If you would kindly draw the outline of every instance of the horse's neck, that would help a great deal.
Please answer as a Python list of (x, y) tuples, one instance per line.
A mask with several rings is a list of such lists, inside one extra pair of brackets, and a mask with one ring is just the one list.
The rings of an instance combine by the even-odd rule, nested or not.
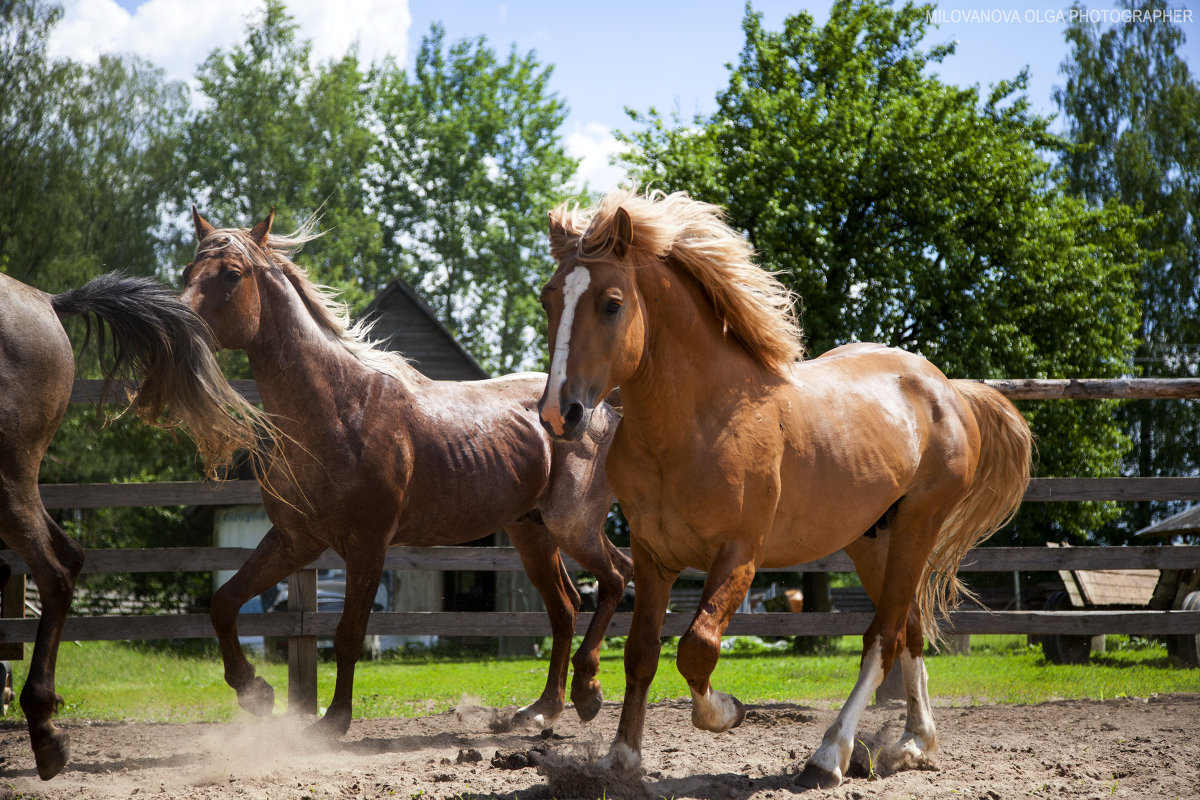
[(709, 416), (723, 414), (725, 406), (737, 404), (745, 395), (764, 383), (763, 369), (725, 327), (702, 288), (695, 279), (676, 268), (662, 264), (639, 272), (639, 289), (642, 297), (646, 328), (646, 345), (641, 365), (633, 377), (621, 385), (622, 402), (627, 409), (665, 435), (677, 435), (684, 440), (692, 438), (696, 421)]
[(258, 280), (261, 306), (259, 336), (246, 352), (266, 410), (279, 416), (282, 425), (285, 418), (297, 422), (301, 430), (308, 429), (307, 421), (317, 414), (326, 418), (338, 414), (339, 408), (356, 402), (356, 391), (365, 391), (372, 372), (349, 352), (315, 321), (299, 295), (285, 278), (275, 273)]

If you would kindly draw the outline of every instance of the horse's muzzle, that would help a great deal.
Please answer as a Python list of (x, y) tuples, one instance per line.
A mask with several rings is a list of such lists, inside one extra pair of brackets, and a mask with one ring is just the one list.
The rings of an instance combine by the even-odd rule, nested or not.
[(590, 426), (592, 408), (579, 401), (569, 401), (564, 408), (559, 403), (547, 404), (544, 397), (539, 404), (539, 412), (541, 423), (553, 440), (573, 442), (579, 441)]

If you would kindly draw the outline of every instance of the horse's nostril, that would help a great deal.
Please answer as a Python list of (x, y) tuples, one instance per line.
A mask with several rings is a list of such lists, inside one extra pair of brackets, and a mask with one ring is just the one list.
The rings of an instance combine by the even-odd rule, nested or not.
[(568, 407), (564, 416), (564, 421), (568, 426), (573, 427), (579, 423), (583, 417), (584, 409), (582, 403), (577, 402), (573, 402)]

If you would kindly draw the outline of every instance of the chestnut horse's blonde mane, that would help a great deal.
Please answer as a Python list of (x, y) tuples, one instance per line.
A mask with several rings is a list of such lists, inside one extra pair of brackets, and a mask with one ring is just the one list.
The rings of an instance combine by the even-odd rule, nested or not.
[(803, 358), (802, 332), (794, 311), (797, 298), (775, 276), (755, 263), (753, 249), (744, 237), (729, 226), (721, 207), (693, 199), (686, 192), (640, 194), (625, 190), (609, 193), (598, 204), (586, 209), (564, 204), (551, 212), (551, 228), (560, 227), (564, 235), (550, 237), (553, 256), (561, 262), (573, 254), (583, 263), (608, 257), (614, 242), (619, 208), (625, 211), (632, 225), (631, 249), (677, 264), (700, 283), (726, 327), (763, 366), (778, 372), (786, 372), (792, 363)]
[(414, 369), (401, 354), (383, 349), (369, 336), (375, 321), (351, 322), (349, 307), (339, 299), (334, 288), (314, 282), (305, 269), (291, 260), (307, 243), (324, 235), (316, 230), (317, 218), (314, 214), (290, 235), (268, 234), (264, 247), (256, 246), (247, 229), (218, 229), (205, 238), (200, 251), (231, 248), (237, 250), (253, 267), (278, 267), (296, 290), (316, 324), (364, 366), (395, 378), (411, 388)]

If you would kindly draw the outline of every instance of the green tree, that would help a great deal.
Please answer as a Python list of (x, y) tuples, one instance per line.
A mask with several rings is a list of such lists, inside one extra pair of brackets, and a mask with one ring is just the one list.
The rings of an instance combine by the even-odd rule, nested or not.
[[(760, 15), (748, 10), (744, 23), (746, 42), (714, 114), (686, 122), (651, 111), (631, 116), (642, 128), (627, 136), (629, 162), (641, 184), (683, 190), (726, 207), (735, 226), (745, 231), (767, 266), (802, 297), (804, 327), (814, 354), (855, 339), (879, 341), (924, 354), (953, 378), (1120, 376), (1132, 352), (1137, 319), (1132, 293), (1138, 223), (1131, 210), (1118, 204), (1093, 209), (1063, 193), (1041, 151), (1060, 146), (1024, 99), (1025, 74), (987, 90), (949, 86), (930, 72), (953, 47), (919, 48), (927, 28), (926, 6), (838, 0), (821, 28), (804, 12), (786, 19), (781, 32), (765, 31)], [(1114, 475), (1128, 444), (1106, 403), (1043, 403), (1024, 407), (1040, 441), (1038, 470), (1041, 475)], [(1116, 512), (1110, 506), (1029, 504), (996, 543), (1089, 536)]]
[[(1071, 51), (1062, 67), (1067, 83), (1056, 91), (1056, 99), (1063, 112), (1072, 145), (1062, 156), (1069, 187), (1095, 207), (1116, 200), (1140, 209), (1149, 221), (1139, 237), (1141, 252), (1136, 293), (1141, 307), (1140, 345), (1133, 361), (1143, 377), (1194, 377), (1200, 374), (1200, 196), (1200, 89), (1182, 55), (1185, 38), (1181, 29), (1160, 16), (1169, 7), (1161, 0), (1123, 0), (1119, 8), (1146, 15), (1139, 21), (1134, 15), (1105, 29), (1078, 13), (1065, 33)], [(1135, 445), (1126, 462), (1127, 472), (1142, 476), (1194, 474), (1200, 467), (1200, 402), (1171, 400), (1133, 402), (1122, 408), (1122, 418)], [(1164, 504), (1132, 504), (1121, 523), (1131, 531), (1147, 525)]]
[(266, 0), (261, 15), (249, 21), (244, 41), (227, 50), (215, 50), (198, 69), (199, 86), (207, 101), (189, 122), (183, 154), (187, 170), (179, 211), (185, 257), (189, 257), (194, 245), (188, 208), (193, 201), (214, 225), (249, 226), (261, 220), (272, 206), (277, 209), (276, 230), (288, 231), (319, 210), (321, 228), (330, 234), (309, 244), (302, 261), (322, 281), (338, 288), (353, 306), (364, 306), (379, 283), (379, 226), (368, 207), (367, 172), (375, 139), (368, 127), (366, 82), (354, 50), (323, 65), (313, 66), (310, 42), (296, 40), (296, 24), (280, 0)]
[(574, 175), (578, 163), (566, 155), (558, 132), (567, 114), (564, 102), (548, 90), (551, 68), (541, 66), (532, 52), (522, 55), (513, 50), (501, 61), (482, 37), (446, 46), (444, 30), (436, 24), (422, 42), (412, 77), (393, 63), (384, 63), (378, 74), (374, 103), (381, 131), (375, 189), (383, 227), (385, 259), (399, 268), (400, 275), (422, 291), (441, 320), (487, 368), (500, 374), (543, 361), (544, 319), (537, 301), (538, 289), (551, 268), (545, 231), (545, 213), (565, 196), (563, 188)]
[[(112, 268), (149, 276), (157, 271), (163, 247), (155, 234), (165, 202), (174, 189), (175, 161), (187, 100), (186, 86), (166, 81), (162, 71), (135, 57), (102, 57), (94, 66), (48, 59), (45, 44), (62, 14), (59, 7), (34, 0), (0, 3), (0, 267), (16, 278), (53, 293), (76, 286)], [(49, 483), (106, 482), (115, 480), (194, 479), (201, 475), (192, 444), (125, 417), (108, 425), (95, 409), (71, 406), (43, 464), (40, 480)], [(192, 526), (180, 508), (61, 510), (55, 513), (63, 527), (89, 547), (191, 543), (203, 529)], [(83, 583), (94, 589), (115, 589), (167, 602), (204, 590), (206, 582), (192, 575), (87, 577)], [(100, 377), (100, 358), (94, 345), (77, 353), (77, 376)], [(79, 321), (68, 321), (67, 328), (78, 347), (84, 335)]]
[(159, 253), (154, 233), (171, 180), (171, 155), (177, 148), (180, 126), (186, 106), (186, 89), (182, 84), (166, 82), (162, 71), (135, 57), (102, 57), (96, 66), (49, 60), (45, 52), (48, 36), (62, 14), (59, 8), (31, 0), (0, 5), (0, 263), (14, 277), (52, 291), (75, 286), (105, 269), (119, 268), (144, 275), (156, 272)]

